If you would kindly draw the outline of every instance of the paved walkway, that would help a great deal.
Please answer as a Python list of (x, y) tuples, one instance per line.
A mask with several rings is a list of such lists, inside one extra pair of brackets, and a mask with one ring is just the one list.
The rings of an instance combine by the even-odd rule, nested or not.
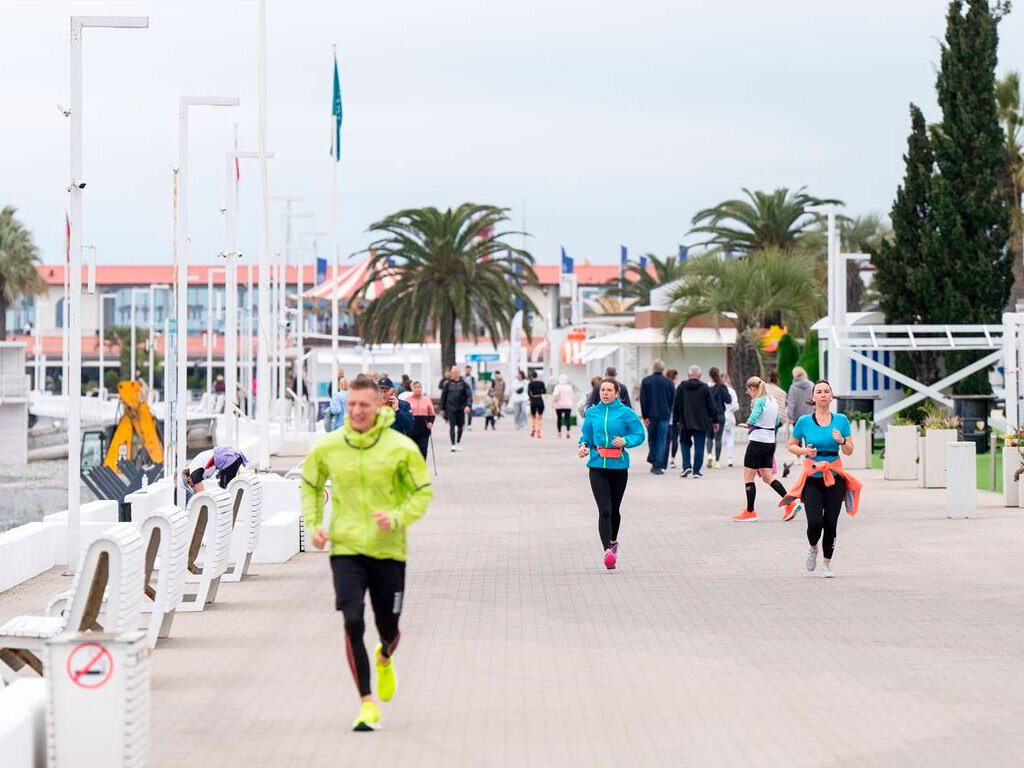
[[(437, 502), (413, 531), (399, 666), (401, 690), (383, 709), (384, 729), (372, 735), (349, 732), (357, 701), (344, 659), (324, 554), (304, 554), (281, 566), (258, 565), (250, 582), (222, 585), (218, 603), (205, 613), (177, 616), (173, 637), (153, 655), (152, 764), (156, 766), (481, 766), (1019, 766), (1024, 749), (1024, 511), (1004, 510), (988, 493), (975, 520), (946, 521), (943, 493), (883, 481), (870, 472), (863, 511), (856, 520), (842, 516), (834, 581), (804, 572), (803, 519), (784, 525), (759, 488), (765, 522), (739, 525), (726, 521), (741, 501), (740, 469), (710, 470), (705, 480), (649, 476), (638, 449), (625, 507), (620, 568), (604, 571), (586, 474), (569, 441), (532, 441), (504, 420), (498, 433), (468, 432), (463, 454), (438, 453)], [(66, 583), (55, 570), (0, 596), (0, 619), (39, 608)]]

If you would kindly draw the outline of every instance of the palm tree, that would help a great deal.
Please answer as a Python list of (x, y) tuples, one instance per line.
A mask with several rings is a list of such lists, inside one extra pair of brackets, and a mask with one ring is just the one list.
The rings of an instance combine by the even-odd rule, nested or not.
[[(683, 261), (675, 256), (660, 258), (652, 254), (647, 254), (646, 258), (654, 272), (653, 276), (649, 268), (643, 266), (638, 262), (629, 261), (624, 271), (626, 282), (622, 287), (621, 294), (628, 297), (638, 297), (640, 306), (649, 304), (651, 291), (655, 288), (674, 281), (680, 278), (683, 272)], [(619, 277), (608, 280), (608, 285), (619, 287)]]
[(1019, 256), (1014, 259), (1013, 271), (1015, 285), (1010, 301), (1011, 306), (1022, 293), (1022, 262), (1024, 258), (1024, 213), (1021, 202), (1024, 191), (1024, 149), (1022, 145), (1022, 130), (1024, 119), (1021, 108), (1020, 85), (1020, 72), (1012, 71), (996, 82), (995, 93), (998, 114), (1005, 133), (1006, 173), (1000, 182), (1001, 190), (1010, 200), (1010, 249)]
[(810, 253), (767, 249), (745, 258), (723, 259), (712, 253), (687, 260), (685, 275), (670, 295), (670, 307), (662, 323), (666, 341), (679, 334), (697, 316), (708, 316), (716, 329), (724, 313), (735, 313), (737, 340), (729, 359), (728, 370), (740, 398), (741, 411), (745, 414), (750, 402), (742, 385), (749, 376), (760, 374), (757, 332), (765, 328), (766, 317), (779, 316), (790, 332), (801, 336), (822, 313), (822, 293), (817, 273), (817, 260)]
[(371, 225), (370, 230), (381, 234), (367, 249), (371, 259), (366, 283), (354, 300), (362, 299), (373, 283), (385, 275), (394, 276), (397, 280), (364, 310), (360, 319), (360, 330), (369, 343), (422, 341), (430, 328), (441, 344), (441, 365), (454, 366), (457, 325), (465, 334), (477, 337), (478, 328), (484, 328), (495, 343), (509, 334), (512, 317), (519, 307), (536, 312), (536, 308), (524, 292), (524, 284), (536, 284), (532, 254), (507, 242), (508, 237), (525, 233), (496, 230), (508, 220), (508, 209), (465, 202), (454, 209), (441, 210), (431, 207), (401, 210)]
[(32, 239), (31, 234), (15, 216), (16, 208), (8, 204), (0, 212), (0, 340), (6, 339), (6, 311), (9, 305), (24, 295), (33, 295), (41, 293), (44, 288), (44, 284), (36, 269), (39, 259), (38, 250)]
[(733, 199), (724, 201), (713, 207), (699, 211), (692, 219), (693, 228), (689, 232), (709, 235), (703, 243), (724, 249), (747, 253), (769, 248), (792, 249), (808, 229), (819, 219), (805, 209), (812, 206), (830, 203), (842, 205), (840, 200), (816, 198), (804, 192), (805, 186), (793, 193), (787, 188), (779, 188), (770, 193), (742, 189), (748, 199)]

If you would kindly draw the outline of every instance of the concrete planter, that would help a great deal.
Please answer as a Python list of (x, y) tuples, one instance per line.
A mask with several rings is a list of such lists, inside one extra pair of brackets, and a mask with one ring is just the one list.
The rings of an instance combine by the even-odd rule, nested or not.
[(888, 480), (914, 480), (918, 478), (918, 460), (919, 456), (918, 443), (918, 433), (916, 425), (888, 425), (885, 434), (885, 452), (883, 464), (884, 478)]
[(923, 442), (924, 448), (922, 459), (922, 472), (923, 486), (927, 488), (947, 488), (946, 471), (946, 444), (956, 442), (959, 436), (956, 429), (931, 429), (926, 431)]
[(851, 436), (854, 446), (854, 452), (852, 456), (847, 456), (840, 454), (845, 467), (852, 469), (867, 469), (871, 467), (872, 451), (872, 435), (871, 422), (859, 420), (851, 423)]
[(1017, 447), (1013, 446), (1004, 446), (1002, 456), (1003, 499), (1005, 507), (1015, 507), (1020, 506), (1019, 499), (1019, 487), (1021, 483), (1014, 479), (1014, 475), (1020, 464), (1021, 456)]

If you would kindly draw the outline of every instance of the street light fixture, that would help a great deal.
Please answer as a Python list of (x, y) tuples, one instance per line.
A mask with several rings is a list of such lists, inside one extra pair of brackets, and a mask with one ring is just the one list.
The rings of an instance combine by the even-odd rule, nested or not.
[(70, 20), (70, 118), (69, 221), (70, 225), (68, 274), (69, 284), (66, 324), (68, 328), (68, 475), (68, 570), (73, 573), (77, 566), (80, 532), (81, 479), (80, 475), (81, 443), (81, 257), (83, 212), (82, 197), (84, 188), (82, 158), (83, 114), (82, 47), (83, 31), (85, 27), (122, 28), (149, 28), (149, 17), (72, 16)]
[[(211, 106), (230, 107), (239, 105), (238, 97), (212, 97), (186, 96), (179, 99), (179, 152), (178, 193), (179, 201), (176, 238), (177, 244), (177, 296), (175, 320), (169, 327), (170, 337), (167, 341), (168, 348), (175, 347), (177, 352), (175, 385), (166, 402), (168, 428), (174, 430), (176, 446), (173, 455), (165, 455), (165, 462), (173, 458), (170, 476), (176, 477), (179, 469), (186, 466), (187, 412), (187, 347), (188, 331), (187, 308), (187, 285), (189, 253), (188, 226), (188, 155), (189, 109), (194, 106)], [(181, 412), (177, 410), (181, 400)]]

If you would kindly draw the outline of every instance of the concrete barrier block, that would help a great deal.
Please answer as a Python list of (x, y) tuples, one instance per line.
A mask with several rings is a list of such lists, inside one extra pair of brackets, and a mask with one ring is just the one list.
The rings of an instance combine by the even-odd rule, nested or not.
[(0, 757), (5, 768), (44, 768), (46, 764), (45, 713), (47, 690), (47, 680), (39, 678), (18, 680), (9, 686), (0, 687)]
[(55, 528), (53, 524), (44, 522), (34, 522), (14, 528), (0, 535), (0, 592), (11, 588), (53, 567), (53, 538)]
[[(277, 512), (264, 519), (260, 529), (259, 542), (257, 547), (253, 554), (253, 562), (260, 563), (284, 563), (299, 552), (299, 512), (295, 510)], [(266, 505), (266, 496), (264, 496), (264, 505)], [(263, 493), (266, 494), (266, 486)]]
[(977, 480), (976, 443), (969, 441), (963, 442), (950, 442), (945, 445), (946, 482), (947, 486), (947, 517), (957, 519), (968, 518), (977, 511)]
[(263, 507), (266, 514), (272, 514), (284, 510), (300, 510), (299, 489), (299, 479), (287, 479), (272, 473), (259, 474), (263, 489)]

